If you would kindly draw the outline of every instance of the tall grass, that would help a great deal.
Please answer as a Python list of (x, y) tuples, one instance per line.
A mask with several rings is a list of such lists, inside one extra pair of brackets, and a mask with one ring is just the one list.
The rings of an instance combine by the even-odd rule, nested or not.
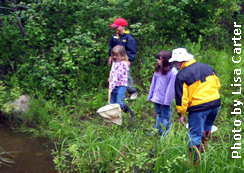
[[(122, 112), (123, 120), (123, 125), (119, 126), (114, 124), (109, 124), (95, 113), (98, 108), (107, 104), (107, 88), (97, 88), (85, 93), (80, 93), (70, 94), (66, 99), (61, 102), (50, 100), (39, 99), (38, 102), (34, 100), (30, 110), (21, 118), (26, 122), (22, 128), (29, 131), (33, 132), (37, 135), (42, 135), (49, 136), (55, 143), (57, 147), (53, 152), (56, 168), (61, 172), (149, 172), (162, 173), (175, 172), (179, 173), (191, 172), (218, 172), (235, 173), (244, 171), (244, 164), (243, 159), (233, 159), (231, 147), (235, 144), (233, 129), (234, 129), (234, 120), (241, 117), (232, 116), (230, 113), (233, 109), (233, 99), (239, 99), (243, 102), (243, 96), (233, 96), (230, 92), (234, 89), (229, 86), (233, 80), (233, 71), (236, 67), (231, 63), (231, 56), (228, 52), (231, 50), (216, 50), (213, 48), (203, 51), (199, 43), (190, 44), (186, 46), (190, 53), (194, 54), (198, 62), (203, 62), (209, 64), (214, 68), (220, 79), (222, 86), (220, 91), (222, 103), (219, 113), (216, 120), (217, 131), (212, 134), (211, 140), (208, 145), (208, 150), (201, 154), (200, 166), (195, 167), (190, 163), (188, 158), (187, 135), (187, 129), (179, 123), (178, 117), (175, 113), (172, 118), (173, 122), (169, 133), (166, 137), (154, 136), (150, 137), (146, 135), (151, 131), (155, 121), (155, 115), (153, 103), (147, 102), (147, 96), (151, 80), (154, 70), (153, 66), (155, 61), (154, 56), (161, 50), (167, 49), (171, 51), (174, 47), (166, 45), (161, 47), (154, 47), (150, 50), (143, 52), (143, 55), (150, 55), (138, 60), (133, 68), (135, 84), (139, 92), (139, 97), (134, 101), (125, 101), (132, 109), (136, 116), (136, 120), (135, 124), (129, 123), (130, 116)], [(244, 156), (244, 149), (239, 150), (239, 155)], [(172, 113), (174, 112), (174, 108), (175, 102), (173, 102)], [(240, 128), (244, 129), (243, 122)], [(30, 129), (30, 125), (35, 127)], [(243, 138), (240, 143), (244, 143)], [(135, 69), (141, 69), (137, 72)]]
[[(174, 117), (173, 123), (169, 134), (165, 137), (157, 136), (157, 145), (156, 156), (155, 153), (155, 136), (150, 137), (146, 136), (149, 130), (145, 130), (144, 125), (150, 126), (154, 125), (147, 120), (138, 121), (132, 128), (126, 125), (120, 126), (103, 122), (103, 124), (97, 124), (96, 120), (85, 121), (80, 127), (80, 131), (76, 133), (73, 131), (73, 136), (69, 136), (64, 142), (61, 149), (55, 152), (57, 165), (65, 164), (65, 169), (68, 173), (73, 171), (82, 172), (133, 172), (135, 164), (138, 172), (222, 172), (243, 172), (244, 166), (242, 159), (231, 159), (231, 148), (233, 145), (232, 122), (227, 123), (227, 127), (218, 123), (218, 117), (216, 124), (219, 130), (212, 134), (212, 141), (209, 142), (208, 149), (205, 153), (201, 154), (201, 161), (199, 167), (193, 167), (188, 160), (187, 133), (187, 129), (178, 122), (176, 117)], [(244, 151), (242, 148), (239, 152), (240, 156), (244, 154)]]

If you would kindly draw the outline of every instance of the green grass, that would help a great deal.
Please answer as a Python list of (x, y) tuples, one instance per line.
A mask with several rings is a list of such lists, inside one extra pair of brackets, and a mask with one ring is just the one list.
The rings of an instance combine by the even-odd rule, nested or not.
[[(200, 172), (242, 172), (244, 168), (242, 159), (231, 159), (231, 146), (233, 146), (233, 135), (231, 132), (233, 126), (230, 121), (227, 126), (221, 126), (217, 121), (218, 131), (213, 134), (207, 150), (204, 154), (202, 154), (200, 167), (185, 166), (185, 162), (188, 162), (187, 130), (178, 122), (173, 123), (169, 135), (165, 138), (161, 138), (157, 135), (157, 150), (155, 147), (155, 136), (150, 137), (146, 136), (149, 130), (145, 129), (146, 124), (149, 128), (153, 125), (150, 120), (150, 118), (141, 120), (141, 122), (137, 116), (137, 123), (132, 127), (128, 126), (128, 122), (123, 122), (123, 126), (120, 126), (103, 122), (99, 125), (97, 120), (90, 120), (85, 122), (80, 125), (80, 130), (75, 132), (76, 127), (73, 127), (69, 130), (73, 130), (73, 135), (71, 135), (63, 142), (62, 149), (55, 151), (57, 165), (65, 164), (65, 170), (70, 172), (78, 170), (81, 172), (133, 172), (135, 164), (137, 171), (142, 172)], [(244, 154), (243, 148), (239, 153), (240, 155)], [(126, 115), (122, 115), (127, 119)], [(155, 149), (157, 154), (155, 157)]]
[[(145, 172), (165, 173), (172, 172), (177, 173), (214, 172), (235, 173), (244, 171), (244, 165), (243, 158), (239, 159), (233, 159), (231, 147), (235, 144), (233, 129), (234, 129), (234, 120), (243, 118), (229, 114), (233, 109), (233, 99), (243, 101), (243, 95), (232, 95), (233, 88), (229, 87), (234, 77), (233, 70), (237, 68), (242, 68), (241, 64), (233, 65), (228, 50), (216, 50), (213, 48), (206, 51), (201, 50), (198, 44), (187, 45), (196, 56), (197, 61), (209, 64), (214, 68), (218, 75), (222, 86), (220, 91), (222, 103), (215, 123), (219, 130), (213, 133), (206, 152), (201, 155), (200, 167), (194, 167), (188, 162), (187, 129), (180, 124), (177, 114), (173, 114), (173, 121), (170, 132), (167, 137), (163, 138), (159, 136), (155, 137), (148, 137), (147, 134), (151, 131), (155, 121), (154, 105), (147, 101), (148, 93), (152, 75), (155, 58), (152, 56), (144, 58), (142, 62), (138, 61), (134, 68), (134, 74), (135, 85), (139, 92), (139, 97), (134, 101), (127, 100), (125, 101), (136, 115), (136, 124), (129, 124), (129, 115), (123, 113), (123, 122), (122, 126), (107, 123), (100, 115), (96, 114), (97, 109), (107, 104), (107, 88), (96, 88), (86, 93), (73, 94), (67, 95), (65, 100), (60, 101), (40, 99), (38, 100), (33, 99), (31, 108), (22, 118), (23, 123), (22, 130), (29, 131), (38, 136), (42, 135), (47, 136), (56, 143), (56, 150), (53, 152), (56, 168), (61, 172)], [(244, 149), (239, 150), (239, 155), (244, 156)], [(172, 112), (174, 112), (175, 101), (173, 103)], [(140, 72), (136, 71), (140, 64)], [(240, 128), (244, 129), (243, 122)], [(238, 142), (244, 143), (243, 139)], [(157, 47), (152, 49), (156, 51)]]
[[(222, 120), (222, 115), (228, 108), (222, 108), (219, 112), (216, 122), (218, 129), (212, 136), (206, 152), (202, 154), (200, 167), (193, 167), (190, 163), (187, 167), (188, 159), (187, 134), (187, 129), (181, 125), (176, 114), (173, 117), (173, 122), (170, 132), (167, 137), (163, 138), (159, 136), (155, 137), (148, 137), (146, 133), (150, 132), (152, 127), (155, 122), (154, 118), (154, 108), (152, 103), (146, 101), (147, 94), (141, 94), (136, 101), (126, 101), (136, 114), (136, 123), (132, 125), (129, 122), (129, 116), (123, 112), (123, 122), (122, 126), (108, 123), (94, 112), (100, 107), (95, 108), (91, 107), (83, 112), (84, 116), (80, 115), (82, 111), (78, 113), (78, 107), (70, 113), (69, 109), (55, 105), (52, 106), (46, 103), (44, 108), (52, 110), (53, 115), (49, 115), (51, 119), (47, 124), (39, 125), (38, 135), (45, 135), (50, 137), (56, 143), (57, 147), (53, 153), (56, 166), (59, 171), (72, 172), (134, 172), (135, 170), (138, 172), (227, 172), (243, 172), (244, 166), (242, 159), (231, 159), (231, 148), (235, 142), (231, 131), (234, 127), (233, 123), (236, 118)], [(244, 154), (243, 147), (239, 152), (240, 156)], [(91, 111), (90, 115), (86, 115), (87, 111)], [(106, 100), (100, 101), (106, 105)]]

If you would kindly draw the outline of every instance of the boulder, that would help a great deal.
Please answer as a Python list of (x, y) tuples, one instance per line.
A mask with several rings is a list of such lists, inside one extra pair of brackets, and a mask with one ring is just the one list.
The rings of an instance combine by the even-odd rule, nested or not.
[(21, 95), (20, 97), (13, 102), (8, 102), (4, 105), (3, 112), (9, 114), (9, 113), (13, 113), (22, 114), (26, 112), (26, 111), (29, 107), (30, 101), (30, 97), (27, 95)]

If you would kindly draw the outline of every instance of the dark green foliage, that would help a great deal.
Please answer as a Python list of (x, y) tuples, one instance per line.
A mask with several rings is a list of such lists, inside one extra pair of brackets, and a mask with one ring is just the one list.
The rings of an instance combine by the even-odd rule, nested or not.
[[(9, 8), (18, 9), (14, 12), (6, 9), (2, 9), (1, 22), (0, 52), (1, 60), (1, 80), (11, 86), (10, 78), (14, 76), (19, 82), (21, 88), (30, 93), (40, 93), (46, 95), (50, 98), (63, 97), (75, 89), (79, 93), (91, 88), (97, 88), (106, 86), (106, 80), (109, 68), (106, 64), (108, 57), (108, 44), (110, 36), (114, 31), (108, 26), (118, 17), (123, 17), (128, 20), (130, 28), (137, 41), (138, 51), (135, 64), (141, 66), (145, 71), (144, 76), (138, 76), (147, 87), (148, 85), (149, 70), (142, 65), (150, 63), (152, 57), (161, 49), (173, 45), (184, 46), (188, 40), (196, 42), (201, 35), (203, 40), (201, 44), (208, 47), (212, 42), (216, 46), (223, 47), (230, 37), (228, 34), (234, 21), (241, 21), (241, 7), (239, 2), (220, 1), (199, 1), (187, 0), (181, 1), (177, 0), (157, 1), (115, 1), (111, 0), (107, 1), (58, 1), (46, 0), (44, 1), (17, 1), (16, 7), (4, 0), (3, 6)], [(23, 31), (18, 24), (18, 20), (23, 26)]]

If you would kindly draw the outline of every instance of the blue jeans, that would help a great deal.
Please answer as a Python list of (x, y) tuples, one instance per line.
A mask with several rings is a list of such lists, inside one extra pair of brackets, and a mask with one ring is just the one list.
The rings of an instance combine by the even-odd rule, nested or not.
[(125, 103), (124, 104), (124, 99), (127, 87), (125, 86), (116, 86), (113, 90), (111, 94), (111, 97), (110, 102), (113, 103), (118, 103), (120, 105), (121, 109), (124, 109)]
[[(155, 128), (159, 129), (159, 133), (162, 133), (160, 134), (165, 135), (166, 132), (168, 132), (172, 122), (171, 119), (171, 111), (170, 106), (158, 104), (159, 103), (155, 103), (155, 109), (157, 116), (157, 121), (154, 127)], [(163, 129), (162, 127), (163, 125)]]
[(218, 111), (221, 108), (219, 107), (205, 111), (197, 112), (189, 112), (188, 120), (189, 124), (188, 139), (188, 145), (189, 147), (198, 146), (200, 145), (202, 137), (204, 131), (208, 132), (211, 130), (216, 118)]

